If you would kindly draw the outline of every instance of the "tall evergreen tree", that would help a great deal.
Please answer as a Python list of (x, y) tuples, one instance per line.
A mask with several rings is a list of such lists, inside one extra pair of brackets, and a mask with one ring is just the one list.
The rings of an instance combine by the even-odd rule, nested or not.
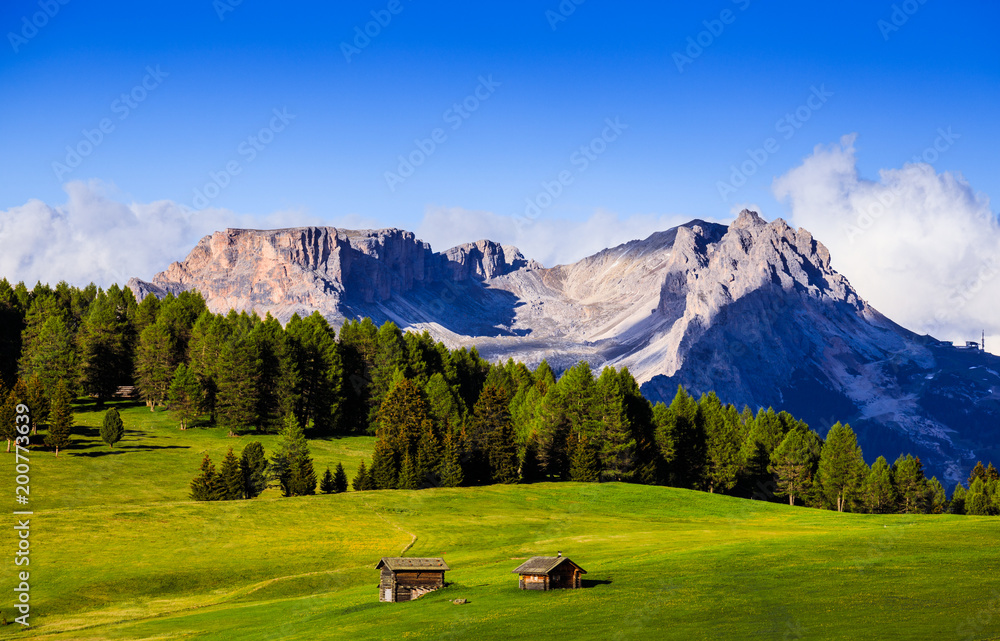
[(426, 420), (424, 429), (418, 443), (414, 471), (418, 488), (440, 486), (440, 469), (443, 459), (442, 447), (439, 439), (430, 420)]
[(321, 478), (319, 486), (320, 492), (324, 494), (331, 494), (334, 490), (334, 480), (333, 475), (328, 466)]
[(991, 506), (987, 486), (982, 477), (976, 476), (973, 481), (967, 494), (965, 500), (965, 513), (974, 516), (986, 516), (991, 515)]
[(538, 455), (538, 442), (536, 433), (532, 432), (528, 438), (525, 446), (522, 460), (520, 473), (523, 482), (528, 483), (535, 482), (542, 479)]
[(410, 490), (419, 488), (419, 483), (416, 472), (416, 468), (413, 456), (407, 454), (404, 458), (398, 478), (397, 485), (398, 489), (403, 489)]
[(932, 477), (927, 484), (928, 491), (927, 492), (928, 499), (927, 506), (927, 512), (931, 514), (941, 514), (945, 512), (947, 508), (947, 494), (945, 489), (942, 484), (938, 481), (936, 477)]
[(370, 393), (370, 406), (368, 418), (369, 430), (374, 432), (377, 427), (379, 419), (379, 412), (386, 397), (392, 389), (392, 382), (397, 370), (405, 370), (406, 362), (406, 346), (402, 333), (396, 325), (390, 321), (382, 325), (376, 332), (374, 360), (370, 370), (371, 380), (369, 385)]
[(242, 480), (242, 494), (244, 499), (251, 499), (257, 497), (266, 489), (268, 481), (267, 474), (268, 465), (263, 446), (260, 442), (253, 441), (247, 444), (242, 451), (240, 459), (240, 468)]
[(892, 476), (892, 470), (885, 458), (880, 455), (873, 464), (870, 471), (864, 481), (862, 487), (863, 504), (867, 512), (875, 514), (884, 514), (894, 512), (898, 502), (898, 498)]
[(959, 482), (954, 489), (948, 507), (948, 513), (953, 514), (962, 515), (966, 514), (966, 502), (967, 492), (963, 485)]
[(28, 383), (27, 390), (27, 404), (30, 410), (32, 434), (37, 434), (37, 430), (38, 426), (48, 423), (49, 407), (49, 403), (46, 391), (40, 379), (36, 376), (32, 376)]
[(680, 386), (666, 413), (664, 426), (658, 428), (658, 442), (673, 442), (674, 454), (670, 469), (670, 484), (676, 487), (699, 489), (705, 487), (706, 465), (706, 439), (703, 421), (699, 420), (697, 402)]
[(180, 422), (180, 429), (185, 431), (197, 415), (202, 405), (201, 387), (193, 371), (185, 363), (180, 363), (177, 367), (168, 391), (168, 399), (170, 408), (176, 415)]
[(367, 475), (369, 483), (371, 489), (394, 489), (398, 487), (400, 468), (394, 457), (392, 448), (387, 440), (380, 437), (376, 441), (373, 453), (371, 467)]
[(175, 359), (177, 350), (176, 341), (165, 324), (159, 321), (145, 328), (140, 336), (135, 356), (136, 382), (142, 395), (151, 411), (154, 411), (157, 404), (162, 405), (166, 402), (177, 364)]
[(818, 435), (810, 430), (797, 427), (789, 432), (771, 455), (771, 471), (775, 475), (779, 496), (787, 496), (790, 506), (795, 504), (796, 497), (802, 498), (812, 490), (817, 467), (821, 452), (821, 444)]
[(849, 425), (843, 425), (838, 422), (830, 430), (822, 449), (818, 471), (823, 492), (829, 502), (834, 505), (838, 511), (844, 511), (857, 493), (866, 470), (860, 447), (858, 447), (855, 434)]
[(638, 465), (636, 441), (626, 407), (625, 393), (617, 373), (612, 367), (605, 367), (595, 385), (596, 398), (601, 428), (601, 443), (600, 460), (602, 479), (614, 481), (631, 481), (635, 478)]
[(235, 455), (232, 448), (229, 448), (222, 462), (219, 475), (220, 497), (221, 500), (237, 500), (242, 498), (244, 493), (243, 478), (239, 460)]
[(19, 362), (19, 374), (22, 379), (29, 379), (36, 375), (42, 382), (46, 389), (55, 389), (57, 382), (63, 381), (69, 394), (75, 393), (78, 377), (78, 356), (73, 334), (63, 314), (55, 304), (36, 301), (29, 312), (22, 340), (24, 346), (22, 356)]
[(219, 424), (238, 434), (256, 429), (260, 422), (258, 411), (259, 385), (261, 374), (261, 362), (254, 343), (237, 332), (223, 344), (216, 378), (218, 388), (216, 401)]
[(315, 471), (303, 429), (294, 415), (290, 413), (285, 419), (285, 424), (279, 435), (278, 449), (272, 458), (269, 468), (271, 478), (277, 481), (285, 497), (314, 494), (316, 485)]
[(587, 435), (579, 436), (574, 435), (571, 439), (571, 445), (573, 449), (570, 471), (570, 480), (577, 482), (599, 482), (601, 472), (597, 445)]
[(724, 492), (731, 490), (735, 486), (741, 465), (738, 416), (733, 412), (728, 412), (713, 391), (699, 399), (699, 418), (703, 422), (706, 439), (706, 477), (707, 489), (711, 493), (718, 489)]
[(336, 469), (333, 476), (333, 493), (342, 493), (347, 491), (348, 487), (348, 481), (346, 473), (342, 463), (338, 462)]
[(463, 483), (464, 479), (460, 456), (463, 446), (460, 435), (456, 430), (452, 429), (446, 434), (443, 458), (440, 470), (441, 479), (440, 484), (443, 487), (458, 487)]
[(922, 463), (920, 459), (909, 455), (898, 457), (893, 466), (893, 479), (898, 498), (898, 511), (909, 514), (926, 512), (929, 498), (927, 480), (924, 474)]
[(304, 319), (293, 318), (287, 325), (286, 330), (292, 342), (292, 353), (298, 369), (298, 393), (299, 417), (302, 422), (312, 421), (318, 432), (324, 434), (332, 433), (339, 427), (341, 419), (343, 368), (340, 351), (335, 339), (335, 332), (317, 311)]
[[(487, 385), (483, 390), (473, 409), (473, 414), (466, 444), (466, 449), (471, 459), (465, 470), (466, 481), (472, 484), (486, 484), (494, 482), (516, 483), (517, 463), (517, 447), (514, 437), (508, 405), (509, 400), (504, 389), (493, 385)], [(504, 480), (499, 480), (498, 475), (502, 475)]]
[(13, 443), (18, 434), (16, 428), (16, 418), (17, 414), (16, 407), (18, 403), (17, 395), (13, 389), (9, 390), (4, 389), (2, 382), (0, 382), (0, 438), (7, 440), (7, 452), (10, 452)]
[(363, 491), (371, 488), (366, 467), (364, 461), (362, 461), (357, 472), (355, 477), (352, 482), (352, 488), (356, 491)]
[(65, 381), (59, 380), (56, 384), (50, 412), (48, 433), (45, 438), (45, 445), (54, 448), (56, 457), (58, 457), (59, 450), (68, 447), (71, 439), (72, 428), (74, 424), (70, 396)]
[(200, 467), (200, 473), (192, 481), (190, 487), (190, 498), (199, 501), (212, 501), (221, 499), (222, 492), (222, 488), (219, 477), (211, 460), (210, 456), (207, 452)]
[(131, 382), (133, 367), (134, 328), (132, 322), (136, 304), (130, 290), (122, 290), (114, 284), (107, 292), (99, 291), (83, 321), (78, 337), (80, 360), (80, 369), (83, 391), (96, 397), (100, 403), (110, 400), (119, 386)]
[(117, 409), (113, 407), (105, 412), (100, 430), (100, 434), (103, 441), (111, 447), (114, 447), (115, 443), (119, 442), (124, 435), (124, 424)]

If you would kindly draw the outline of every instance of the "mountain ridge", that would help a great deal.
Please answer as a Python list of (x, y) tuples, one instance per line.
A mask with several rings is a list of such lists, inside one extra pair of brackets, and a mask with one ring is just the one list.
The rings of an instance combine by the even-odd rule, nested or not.
[[(244, 310), (272, 314), (281, 320), (316, 310), (336, 324), (346, 318), (368, 316), (377, 322), (393, 321), (405, 329), (426, 330), (450, 346), (475, 346), (487, 359), (514, 358), (533, 366), (545, 358), (558, 371), (584, 359), (593, 366), (628, 367), (651, 399), (669, 401), (679, 384), (696, 393), (715, 391), (728, 402), (790, 410), (824, 433), (834, 421), (852, 422), (867, 453), (916, 448), (930, 469), (950, 481), (959, 480), (973, 458), (995, 452), (1000, 399), (987, 373), (1000, 371), (1000, 358), (943, 347), (898, 325), (871, 307), (831, 265), (830, 251), (805, 229), (793, 229), (781, 218), (768, 222), (746, 209), (728, 226), (697, 220), (592, 254), (574, 263), (547, 268), (523, 256), (517, 248), (484, 239), (437, 252), (410, 232), (397, 229), (357, 230), (317, 227), (217, 232), (202, 239), (185, 260), (174, 263), (148, 283), (134, 279), (128, 282), (137, 296), (198, 289), (212, 311)], [(961, 369), (969, 356), (990, 364), (975, 376)], [(962, 398), (968, 411), (955, 413), (941, 397)], [(948, 385), (926, 385), (936, 375), (943, 376)]]

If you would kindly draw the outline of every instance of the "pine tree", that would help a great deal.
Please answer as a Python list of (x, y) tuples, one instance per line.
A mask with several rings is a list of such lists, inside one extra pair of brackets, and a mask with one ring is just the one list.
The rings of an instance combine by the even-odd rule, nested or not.
[(359, 466), (358, 472), (352, 482), (352, 488), (356, 491), (362, 491), (370, 489), (369, 481), (365, 463), (362, 461)]
[(37, 434), (37, 426), (46, 424), (48, 420), (49, 408), (49, 404), (45, 389), (40, 379), (36, 376), (32, 376), (28, 383), (27, 405), (30, 409), (30, 415), (32, 423), (32, 434)]
[(13, 389), (8, 391), (3, 388), (2, 381), (0, 381), (0, 438), (7, 440), (7, 452), (10, 452), (13, 443), (18, 434), (16, 428), (16, 418), (17, 414), (16, 407), (18, 403), (17, 395)]
[(982, 477), (976, 475), (965, 498), (965, 513), (974, 516), (986, 516), (991, 514), (991, 509), (989, 496), (987, 490), (987, 486)]
[(222, 462), (219, 475), (220, 497), (221, 500), (237, 500), (242, 498), (244, 493), (243, 481), (243, 477), (240, 466), (240, 462), (235, 455), (232, 448), (229, 449)]
[(125, 433), (123, 422), (117, 409), (111, 408), (105, 412), (100, 430), (100, 434), (103, 441), (107, 444), (112, 447), (121, 440)]
[(336, 469), (333, 476), (333, 493), (343, 493), (347, 491), (348, 487), (348, 481), (346, 473), (342, 463), (338, 462)]
[(61, 380), (56, 383), (55, 391), (53, 396), (48, 433), (45, 438), (45, 444), (55, 449), (55, 454), (58, 458), (59, 450), (68, 447), (74, 422), (71, 405), (71, 399), (65, 382)]
[(929, 499), (927, 482), (920, 459), (909, 455), (899, 457), (893, 466), (893, 478), (896, 491), (898, 495), (898, 512), (910, 514), (926, 512)]
[(209, 454), (206, 454), (200, 467), (201, 473), (194, 478), (191, 483), (190, 499), (201, 501), (209, 501), (220, 500), (221, 496), (221, 486), (218, 475), (212, 462)]
[(787, 496), (790, 506), (794, 505), (796, 497), (802, 497), (811, 491), (821, 451), (820, 438), (810, 430), (799, 427), (790, 431), (771, 455), (771, 472), (775, 475), (779, 496)]
[(140, 336), (135, 356), (136, 382), (142, 395), (152, 412), (157, 404), (162, 405), (166, 401), (177, 364), (175, 356), (177, 350), (176, 339), (171, 333), (165, 323), (159, 321), (145, 328)]
[(399, 471), (391, 448), (385, 438), (379, 438), (376, 442), (368, 478), (371, 489), (394, 489), (398, 486)]
[(528, 438), (525, 446), (521, 466), (521, 477), (523, 482), (530, 483), (540, 480), (541, 478), (540, 466), (538, 458), (538, 443), (536, 433), (532, 432)]
[(617, 373), (612, 367), (605, 367), (596, 383), (597, 405), (602, 428), (600, 460), (602, 471), (602, 479), (614, 481), (632, 481), (635, 477), (637, 465), (637, 445), (626, 409), (625, 394)]
[(967, 492), (963, 485), (959, 482), (953, 490), (952, 497), (949, 503), (947, 512), (951, 514), (962, 515), (966, 514), (966, 504)]
[(927, 513), (932, 514), (941, 514), (945, 512), (947, 507), (947, 496), (946, 491), (942, 484), (933, 476), (927, 484), (928, 488), (928, 494)]
[(266, 489), (268, 481), (267, 474), (268, 465), (263, 446), (260, 442), (253, 441), (245, 446), (240, 457), (240, 468), (242, 480), (242, 494), (244, 499), (251, 499), (257, 497)]
[(460, 453), (462, 447), (460, 436), (455, 430), (450, 430), (445, 438), (444, 453), (440, 471), (442, 487), (457, 487), (461, 485), (464, 479), (462, 466), (460, 459)]
[(185, 430), (197, 415), (203, 401), (199, 382), (193, 371), (186, 364), (182, 363), (177, 366), (168, 393), (170, 409), (176, 414), (181, 424), (180, 429)]
[(415, 464), (412, 456), (407, 455), (404, 459), (397, 482), (398, 489), (403, 489), (410, 490), (419, 488), (418, 481), (416, 474)]
[(305, 496), (315, 494), (317, 483), (313, 461), (306, 450), (300, 453), (293, 459), (291, 463), (287, 482), (284, 489), (284, 494), (286, 497), (293, 496)]
[(418, 445), (414, 471), (418, 488), (440, 486), (440, 469), (443, 458), (442, 446), (434, 429), (432, 421), (428, 419), (425, 423), (424, 429)]
[(857, 492), (866, 469), (860, 448), (857, 444), (856, 437), (849, 425), (843, 425), (838, 422), (830, 430), (822, 449), (819, 463), (818, 474), (823, 492), (829, 502), (834, 505), (838, 511), (844, 511)]
[(570, 480), (576, 482), (596, 482), (600, 480), (600, 466), (597, 445), (586, 436), (572, 438), (573, 452), (570, 471)]
[(699, 399), (699, 412), (706, 437), (706, 479), (709, 493), (713, 493), (717, 489), (725, 492), (730, 490), (735, 486), (742, 461), (740, 455), (739, 426), (736, 415), (727, 411), (713, 391)]
[(321, 479), (319, 487), (322, 494), (331, 494), (334, 490), (334, 479), (329, 467), (327, 467)]
[(879, 456), (873, 464), (862, 485), (862, 494), (864, 506), (869, 513), (878, 514), (885, 514), (895, 511), (898, 500), (891, 468), (884, 457)]
[(261, 362), (255, 346), (250, 340), (238, 335), (234, 335), (222, 345), (218, 370), (216, 374), (217, 390), (216, 403), (219, 423), (234, 433), (241, 433), (255, 429), (260, 423), (258, 412), (259, 386), (261, 375)]

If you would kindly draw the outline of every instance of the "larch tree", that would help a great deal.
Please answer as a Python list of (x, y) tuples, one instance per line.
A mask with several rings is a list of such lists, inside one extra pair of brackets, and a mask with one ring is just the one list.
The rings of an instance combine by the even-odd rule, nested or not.
[(818, 470), (818, 476), (824, 494), (829, 502), (836, 506), (837, 511), (843, 512), (860, 488), (862, 478), (867, 469), (863, 459), (861, 449), (857, 444), (856, 436), (850, 426), (837, 422), (830, 430), (822, 449)]
[(64, 381), (60, 380), (56, 385), (51, 406), (48, 432), (45, 438), (45, 444), (54, 449), (57, 458), (60, 449), (65, 449), (70, 444), (72, 429), (74, 422), (72, 411), (70, 394)]
[(898, 501), (898, 497), (893, 480), (891, 467), (883, 456), (879, 456), (873, 464), (863, 483), (861, 492), (864, 505), (867, 511), (874, 514), (885, 514), (894, 512)]
[(771, 455), (770, 471), (775, 475), (779, 496), (787, 496), (790, 506), (795, 505), (795, 499), (806, 495), (812, 488), (821, 451), (820, 439), (816, 433), (808, 429), (796, 428), (789, 432)]

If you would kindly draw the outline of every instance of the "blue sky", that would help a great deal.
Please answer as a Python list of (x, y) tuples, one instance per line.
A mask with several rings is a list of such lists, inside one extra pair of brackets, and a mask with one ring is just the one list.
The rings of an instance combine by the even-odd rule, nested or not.
[[(572, 152), (601, 133), (604, 118), (617, 117), (629, 128), (552, 206), (550, 212), (573, 220), (603, 208), (625, 215), (655, 213), (720, 218), (734, 205), (750, 201), (780, 215), (770, 190), (772, 179), (799, 163), (817, 145), (856, 131), (860, 172), (899, 166), (933, 142), (937, 128), (951, 126), (962, 138), (934, 164), (935, 169), (960, 171), (978, 190), (998, 194), (995, 156), (1000, 133), (996, 110), (1000, 93), (1000, 42), (993, 36), (1000, 12), (996, 3), (911, 2), (916, 9), (896, 31), (880, 29), (878, 20), (892, 21), (893, 2), (846, 2), (807, 6), (743, 0), (689, 3), (665, 9), (664, 3), (614, 3), (586, 0), (552, 27), (560, 2), (425, 3), (400, 0), (401, 11), (348, 63), (341, 47), (389, 4), (381, 1), (287, 4), (244, 1), (219, 15), (222, 2), (112, 3), (70, 1), (15, 52), (9, 33), (21, 34), (22, 18), (40, 11), (38, 1), (5, 2), (0, 18), (7, 41), (0, 52), (3, 101), (0, 209), (22, 204), (31, 198), (59, 204), (66, 180), (95, 178), (116, 185), (126, 199), (194, 204), (195, 192), (235, 158), (243, 169), (210, 205), (257, 214), (293, 208), (330, 221), (353, 213), (383, 224), (416, 228), (427, 206), (456, 207), (511, 215), (567, 166)], [(473, 93), (482, 75), (500, 84), (406, 181), (390, 191), (384, 175), (444, 121), (445, 110)], [(51, 167), (104, 118), (119, 118), (112, 101), (142, 82), (147, 65), (168, 74), (77, 167), (59, 176)], [(771, 136), (781, 143), (743, 187), (722, 198), (717, 184)], [(249, 163), (237, 151), (239, 144), (268, 124), (273, 108), (285, 108), (296, 118)], [(805, 104), (814, 86), (833, 94), (788, 140), (776, 135), (775, 122)], [(707, 46), (679, 71), (674, 56), (702, 33)], [(705, 21), (724, 28), (709, 39)]]
[(809, 229), (830, 248), (836, 268), (876, 307), (909, 328), (960, 341), (983, 328), (1000, 343), (1000, 234), (996, 214), (1000, 87), (1000, 6), (992, 2), (899, 1), (895, 2), (773, 3), (751, 0), (673, 3), (554, 0), (467, 3), (400, 0), (280, 3), (257, 0), (180, 0), (164, 3), (9, 0), (0, 9), (0, 148), (0, 277), (107, 284), (136, 275), (146, 279), (185, 255), (201, 236), (226, 226), (271, 227), (311, 224), (409, 228), (438, 249), (485, 237), (514, 244), (549, 266), (695, 218), (727, 222), (745, 204)]

